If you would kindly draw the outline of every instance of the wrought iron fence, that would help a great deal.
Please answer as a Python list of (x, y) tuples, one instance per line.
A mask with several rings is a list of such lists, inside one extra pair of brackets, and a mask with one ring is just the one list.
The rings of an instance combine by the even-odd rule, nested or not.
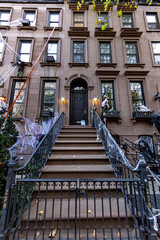
[[(131, 239), (143, 239), (143, 235), (145, 231), (145, 226), (144, 222), (145, 218), (143, 210), (143, 200), (140, 191), (139, 179), (95, 179), (84, 180), (68, 179), (23, 179), (12, 185), (13, 207), (9, 213), (11, 221), (7, 225), (9, 229), (13, 229), (9, 239), (46, 239), (50, 236), (51, 239)], [(27, 193), (29, 188), (34, 189), (34, 192)], [(27, 195), (28, 197), (27, 203), (25, 200)], [(21, 194), (19, 194), (19, 190), (21, 187)], [(132, 205), (128, 204), (128, 202), (132, 202)], [(20, 209), (17, 213), (16, 209)], [(123, 195), (121, 190), (121, 189), (123, 189)]]
[[(15, 223), (17, 223), (18, 218), (21, 210), (21, 206), (26, 206), (29, 200), (29, 196), (33, 193), (34, 188), (33, 184), (30, 184), (29, 179), (35, 179), (39, 178), (50, 154), (53, 146), (54, 145), (60, 131), (64, 124), (64, 113), (61, 113), (60, 115), (51, 127), (47, 135), (45, 135), (35, 150), (28, 159), (23, 166), (24, 167), (17, 168), (19, 162), (15, 160), (17, 159), (12, 159), (9, 161), (8, 168), (7, 182), (6, 185), (1, 217), (0, 222), (0, 239), (6, 239), (8, 232), (12, 231)], [(26, 182), (27, 182), (24, 188), (23, 184), (16, 184), (16, 179), (27, 179)], [(15, 201), (15, 196), (18, 200), (18, 202)]]

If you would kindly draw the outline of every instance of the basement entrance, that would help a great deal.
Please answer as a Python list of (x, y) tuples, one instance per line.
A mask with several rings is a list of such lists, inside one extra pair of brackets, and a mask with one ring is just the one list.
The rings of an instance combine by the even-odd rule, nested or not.
[(76, 79), (71, 83), (70, 102), (70, 124), (73, 125), (82, 125), (80, 124), (88, 125), (88, 94), (87, 83), (82, 79)]

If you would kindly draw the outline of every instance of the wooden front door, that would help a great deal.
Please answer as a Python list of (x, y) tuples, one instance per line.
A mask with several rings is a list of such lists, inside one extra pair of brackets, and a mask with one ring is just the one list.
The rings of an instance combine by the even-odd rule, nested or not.
[(81, 121), (85, 121), (85, 125), (88, 125), (88, 93), (87, 89), (82, 86), (76, 86), (71, 89), (71, 93), (70, 116), (70, 124), (73, 125), (81, 125)]

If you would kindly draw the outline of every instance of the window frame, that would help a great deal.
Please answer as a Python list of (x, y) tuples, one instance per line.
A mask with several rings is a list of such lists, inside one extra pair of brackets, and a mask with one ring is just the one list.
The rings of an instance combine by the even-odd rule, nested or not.
[(31, 12), (29, 13), (34, 12), (35, 14), (35, 19), (34, 22), (35, 20), (35, 25), (31, 26), (33, 25), (27, 26), (32, 28), (35, 27), (36, 27), (37, 23), (37, 9), (28, 8), (30, 9), (28, 9), (24, 8), (23, 11), (23, 18), (25, 21), (26, 17), (25, 19), (26, 12)]
[[(122, 27), (126, 29), (129, 28), (134, 28), (134, 26), (133, 13), (131, 12), (123, 12), (122, 15)], [(125, 27), (124, 25), (123, 16), (125, 15), (131, 15), (131, 27)]]
[(155, 54), (153, 49), (153, 45), (151, 44), (155, 43), (159, 43), (160, 45), (160, 41), (151, 41), (150, 43), (152, 56), (153, 62), (153, 66), (156, 67), (160, 67), (160, 64), (156, 64), (155, 57), (155, 55), (160, 55), (160, 52), (159, 54)]
[[(86, 63), (86, 45), (85, 47), (86, 43), (85, 40), (73, 40), (72, 43), (72, 63), (76, 64), (74, 63), (78, 64), (82, 64)], [(83, 41), (83, 60), (85, 61), (81, 62), (74, 62), (74, 54), (75, 56), (74, 51), (74, 43), (79, 43), (77, 42), (82, 43)], [(77, 55), (79, 55), (78, 53)]]
[[(18, 44), (17, 48), (18, 50), (17, 51), (20, 56), (20, 51), (22, 43), (23, 42), (29, 42), (30, 41), (31, 42), (31, 46), (29, 60), (28, 62), (24, 62), (25, 65), (29, 65), (28, 64), (30, 65), (32, 61), (33, 48), (34, 40), (35, 39), (27, 38), (19, 38), (18, 40)], [(19, 58), (17, 55), (16, 59), (19, 60)]]
[[(61, 21), (60, 14), (60, 10), (48, 10), (48, 22), (47, 26), (52, 28), (55, 27), (56, 27), (56, 28), (61, 26), (61, 24), (60, 19)], [(54, 23), (58, 23), (58, 26), (50, 26), (51, 21), (50, 20), (51, 13), (58, 13), (59, 17), (59, 21), (58, 22), (56, 21), (52, 22)]]
[[(9, 15), (8, 22), (10, 22), (11, 18), (12, 9), (10, 8), (0, 8), (0, 13), (3, 12), (9, 12)], [(1, 25), (0, 23), (0, 28), (9, 28), (9, 26), (5, 24), (3, 25), (4, 24)], [(0, 20), (0, 22), (1, 22), (1, 21)]]
[[(141, 60), (140, 62), (140, 58), (139, 51), (138, 42), (136, 41), (125, 40), (125, 60), (126, 64), (134, 64), (132, 65), (136, 64), (140, 64)], [(136, 48), (136, 55), (134, 54), (130, 54), (132, 53), (128, 54), (127, 54), (127, 50), (126, 46), (127, 42), (129, 44), (135, 44)], [(132, 63), (128, 62), (127, 57), (128, 55), (131, 56), (136, 56), (136, 63)]]
[[(73, 14), (73, 27), (85, 27), (85, 16), (84, 12), (80, 12), (74, 11)], [(75, 22), (75, 15), (79, 15), (77, 14), (83, 14), (83, 22)], [(83, 23), (83, 26), (75, 26), (75, 23)]]
[[(156, 12), (145, 12), (146, 26), (148, 31), (160, 31), (160, 27), (158, 17), (158, 13)], [(158, 27), (154, 28), (150, 28), (149, 26), (149, 21), (148, 23), (147, 16), (148, 15), (155, 15), (156, 17), (156, 26)], [(150, 23), (150, 24), (154, 24), (152, 23)]]
[(60, 48), (59, 44), (60, 46), (59, 40), (57, 40), (51, 39), (48, 43), (45, 50), (45, 62), (48, 62), (46, 61), (48, 54), (48, 44), (51, 43), (57, 43), (57, 51), (55, 55), (57, 55), (57, 60), (55, 60), (55, 63), (61, 62), (58, 60), (60, 59), (59, 52), (59, 46)]
[[(109, 13), (107, 12), (101, 12), (100, 15), (97, 11), (97, 19), (98, 21), (98, 17), (101, 15), (107, 15), (107, 19), (106, 23), (108, 23), (108, 27), (110, 27)], [(105, 22), (106, 21), (102, 22), (98, 25), (97, 24), (97, 28), (101, 28), (104, 24)]]
[(131, 83), (137, 83), (141, 85), (142, 99), (136, 99), (137, 101), (142, 100), (143, 104), (142, 105), (146, 106), (146, 101), (144, 93), (144, 88), (143, 84), (144, 86), (143, 80), (140, 80), (140, 81), (136, 79), (135, 80), (133, 79), (131, 80), (130, 78), (129, 83), (129, 87), (131, 99), (131, 102), (132, 112), (137, 111), (136, 107), (135, 110), (133, 106), (133, 101), (134, 99), (132, 97), (131, 87)]
[[(99, 60), (100, 64), (109, 64), (113, 63), (112, 54), (112, 46), (111, 41), (106, 41), (108, 40), (104, 41), (106, 40), (99, 40)], [(109, 44), (110, 48), (108, 49), (110, 49), (110, 53), (108, 54), (101, 54), (101, 50), (100, 45), (103, 43), (105, 43)], [(109, 54), (110, 58), (110, 62), (101, 62), (101, 55), (107, 55), (108, 56)]]
[[(117, 110), (116, 107), (116, 101), (115, 88), (115, 84), (114, 80), (103, 80), (105, 81), (101, 81), (101, 102), (105, 101), (103, 100), (102, 91), (102, 84), (109, 83), (113, 84), (112, 85), (113, 96), (113, 100), (112, 98), (107, 100), (113, 101), (113, 107), (112, 111), (116, 111)], [(106, 110), (104, 111), (111, 111), (108, 109)], [(102, 108), (102, 113), (103, 111), (103, 106)], [(102, 104), (101, 105), (102, 107)]]
[[(0, 52), (1, 55), (2, 53), (2, 57), (0, 59), (0, 66), (2, 63), (4, 58), (5, 50), (5, 45), (2, 41), (3, 45), (2, 48), (2, 52)], [(7, 39), (4, 37), (3, 38), (6, 42)]]
[[(20, 79), (14, 79), (12, 80), (11, 91), (10, 97), (9, 106), (11, 106), (13, 102), (15, 90), (20, 90), (20, 88), (15, 89), (16, 83), (17, 82), (23, 82), (24, 84), (25, 80), (26, 79), (22, 78)], [(24, 117), (25, 116), (26, 108), (27, 100), (28, 84), (26, 84), (25, 87), (25, 92), (23, 106), (23, 111), (22, 116), (18, 117), (12, 115), (13, 113), (13, 107), (12, 109), (10, 113), (10, 114), (13, 118), (20, 119)], [(24, 88), (23, 89), (24, 91)]]
[(56, 105), (57, 89), (57, 83), (56, 79), (42, 79), (42, 84), (41, 99), (40, 114), (40, 116), (43, 116), (43, 112), (42, 114), (43, 111), (48, 112), (50, 111), (44, 110), (44, 107), (43, 107), (45, 103), (44, 102), (44, 98), (45, 90), (52, 90), (54, 89), (49, 88), (45, 88), (47, 89), (43, 88), (45, 87), (45, 83), (48, 82), (54, 82), (56, 84), (56, 88), (53, 90), (55, 90), (54, 96), (54, 100), (53, 105), (54, 103), (54, 107), (53, 110), (54, 108), (53, 114), (55, 113), (56, 109)]

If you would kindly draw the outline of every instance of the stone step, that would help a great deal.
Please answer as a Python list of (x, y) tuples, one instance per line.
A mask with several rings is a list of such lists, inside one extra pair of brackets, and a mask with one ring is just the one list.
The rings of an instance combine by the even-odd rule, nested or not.
[(90, 140), (88, 141), (92, 140), (96, 140), (97, 139), (97, 135), (93, 134), (94, 135), (81, 135), (83, 134), (79, 135), (81, 134), (76, 135), (68, 134), (70, 135), (63, 134), (61, 134), (59, 135), (57, 140), (62, 140), (62, 139), (66, 141), (67, 140), (73, 140), (71, 141), (76, 140), (83, 140), (85, 141)]
[(42, 178), (54, 179), (57, 178), (81, 178), (79, 179), (86, 178), (115, 178), (115, 175), (112, 169), (111, 165), (64, 165), (66, 166), (58, 165), (46, 165), (43, 170), (41, 177)]
[(75, 136), (80, 135), (95, 136), (96, 137), (97, 136), (97, 132), (95, 131), (82, 131), (76, 130), (72, 131), (65, 129), (67, 130), (61, 130), (61, 133), (59, 134), (64, 135), (74, 135)]
[(54, 147), (52, 150), (52, 154), (57, 155), (68, 155), (66, 154), (75, 155), (83, 155), (100, 154), (105, 154), (105, 151), (103, 146), (101, 147)]
[(79, 147), (77, 146), (82, 147), (100, 147), (98, 146), (102, 147), (102, 142), (100, 141), (90, 141), (92, 140), (88, 141), (90, 140), (86, 141), (73, 141), (69, 140), (67, 141), (63, 140), (59, 141), (61, 140), (57, 140), (54, 146), (55, 147)]
[(77, 165), (81, 164), (86, 165), (94, 165), (99, 164), (97, 165), (104, 164), (109, 164), (109, 160), (107, 156), (104, 154), (100, 154), (96, 155), (52, 155), (48, 158), (47, 165), (68, 165), (66, 164), (73, 165)]

